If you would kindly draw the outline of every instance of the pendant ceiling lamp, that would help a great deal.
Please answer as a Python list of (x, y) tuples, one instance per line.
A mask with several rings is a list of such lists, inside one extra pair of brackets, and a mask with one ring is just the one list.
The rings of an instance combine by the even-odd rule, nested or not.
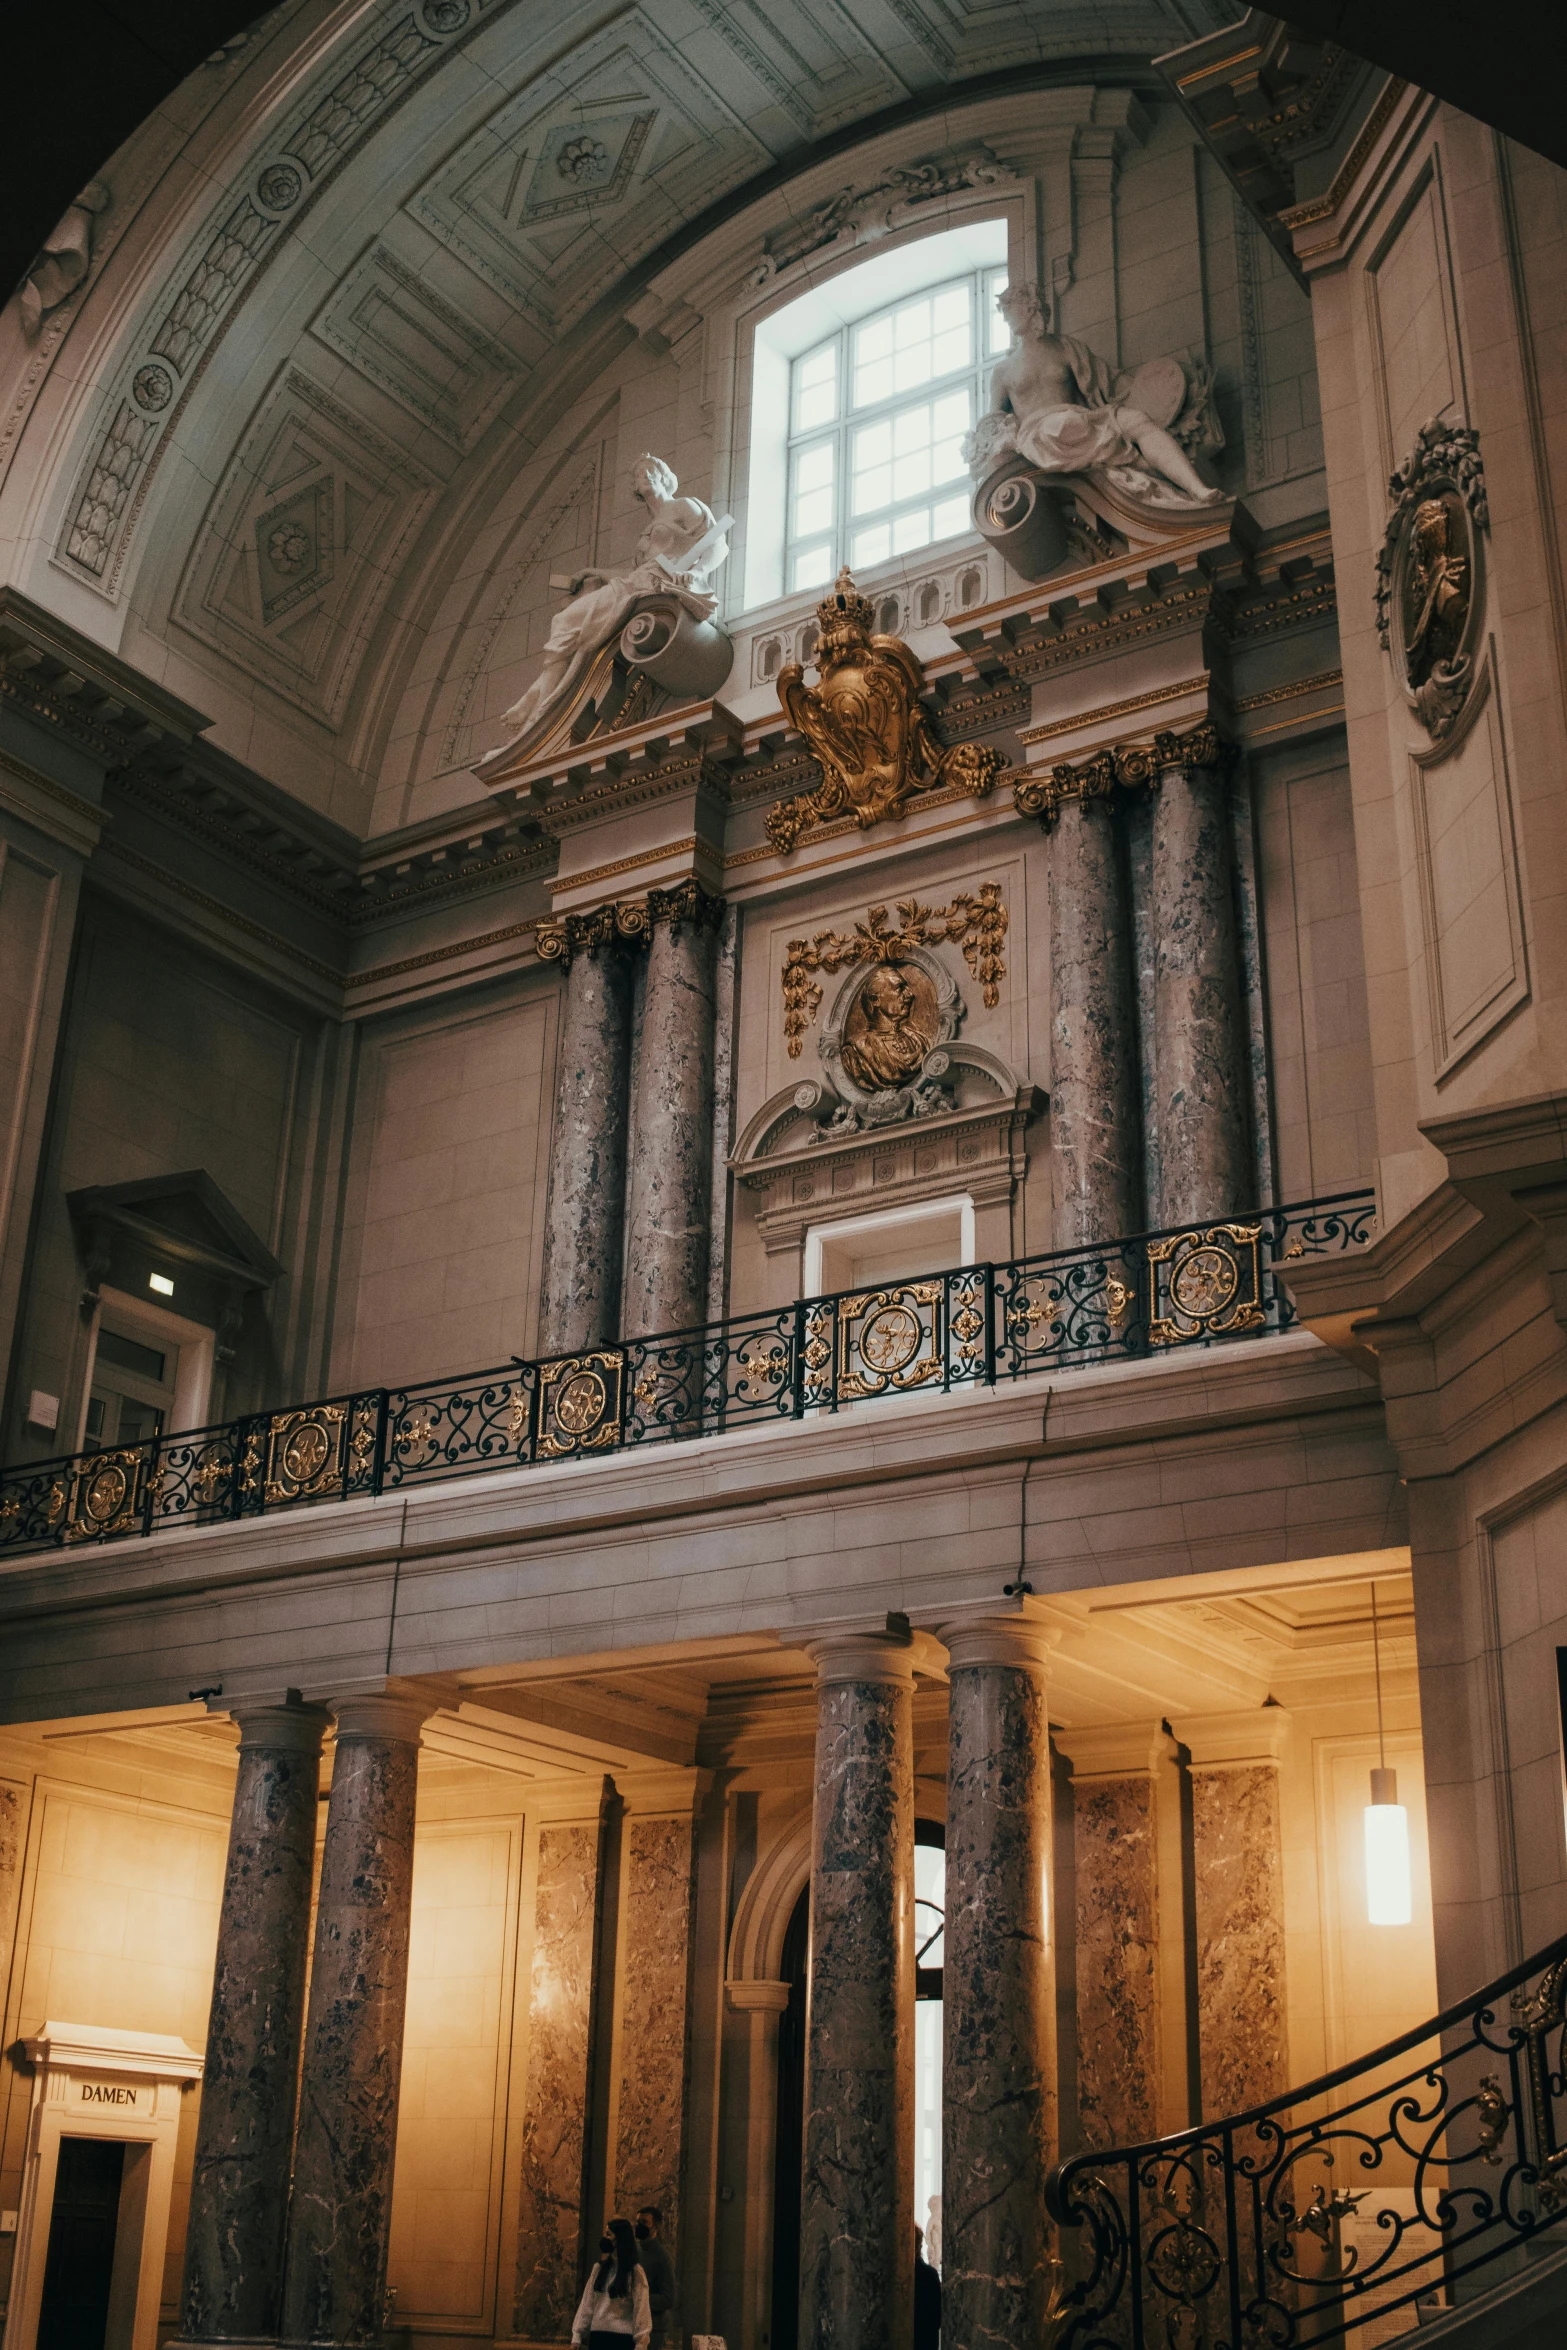
[(1380, 1766), (1371, 1771), (1371, 1800), (1363, 1812), (1368, 1922), (1374, 1926), (1406, 1926), (1412, 1921), (1412, 1884), (1407, 1810), (1398, 1802), (1396, 1772), (1386, 1766), (1376, 1584), (1371, 1587), (1374, 1661)]

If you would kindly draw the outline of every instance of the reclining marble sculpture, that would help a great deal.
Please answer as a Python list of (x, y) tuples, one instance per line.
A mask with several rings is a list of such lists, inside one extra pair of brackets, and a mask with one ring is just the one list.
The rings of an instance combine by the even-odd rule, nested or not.
[[(1013, 332), (1014, 344), (992, 373), (991, 407), (968, 437), (964, 454), (979, 485), (975, 517), (985, 529), (985, 486), (999, 473), (1084, 476), (1104, 483), (1143, 510), (1193, 511), (1228, 503), (1225, 493), (1202, 480), (1187, 447), (1219, 448), (1224, 442), (1213, 408), (1211, 369), (1169, 357), (1151, 362), (1128, 377), (1076, 338), (1051, 332), (1037, 285), (1025, 283), (1002, 290), (997, 303)], [(1001, 497), (990, 520), (1003, 529), (1015, 522), (1018, 500)]]
[(702, 499), (680, 494), (678, 479), (666, 460), (644, 453), (633, 468), (633, 494), (648, 510), (649, 522), (637, 544), (631, 568), (620, 573), (589, 569), (568, 580), (569, 598), (552, 620), (539, 676), (504, 714), (506, 749), (516, 749), (529, 739), (542, 745), (574, 707), (597, 658), (626, 630), (625, 654), (673, 690), (710, 693), (722, 683), (732, 658), (728, 642), (713, 625), (718, 603), (710, 582), (728, 557), (732, 516), (717, 517)]

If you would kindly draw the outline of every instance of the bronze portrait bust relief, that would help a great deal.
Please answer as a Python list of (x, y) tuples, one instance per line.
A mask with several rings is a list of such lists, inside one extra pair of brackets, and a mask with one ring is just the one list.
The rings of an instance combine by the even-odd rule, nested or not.
[(839, 1127), (876, 1126), (951, 1109), (946, 1046), (955, 1034), (963, 1013), (956, 984), (940, 959), (923, 947), (888, 938), (887, 951), (851, 973), (839, 991), (821, 1042), (822, 1065), (841, 1105), (832, 1123)]
[(1434, 419), (1422, 428), (1409, 461), (1389, 479), (1393, 504), (1378, 562), (1377, 615), (1380, 640), (1392, 657), (1412, 709), (1434, 741), (1453, 732), (1475, 686), (1483, 585), (1480, 534), (1488, 521), (1484, 482), (1476, 437), (1470, 429)]
[(925, 1058), (936, 1045), (939, 1022), (934, 989), (927, 974), (912, 963), (889, 962), (878, 965), (862, 981), (848, 1011), (839, 1048), (843, 1068), (866, 1093), (876, 1093), (907, 1084), (916, 1077)]

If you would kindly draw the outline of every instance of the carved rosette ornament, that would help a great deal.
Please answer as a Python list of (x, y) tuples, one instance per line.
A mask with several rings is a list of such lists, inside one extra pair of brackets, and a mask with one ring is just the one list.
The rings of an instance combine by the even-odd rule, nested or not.
[(816, 790), (777, 804), (765, 817), (767, 835), (780, 854), (790, 852), (807, 826), (847, 815), (863, 830), (885, 819), (901, 819), (915, 796), (941, 788), (957, 788), (977, 798), (987, 795), (1006, 771), (1000, 752), (969, 742), (944, 749), (919, 698), (925, 683), (921, 664), (901, 638), (872, 631), (873, 610), (844, 568), (832, 593), (817, 606), (821, 632), (814, 656), (819, 683), (806, 689), (802, 665), (790, 662), (779, 671), (777, 689), (781, 706), (821, 767), (823, 780)]
[(1046, 832), (1055, 825), (1063, 804), (1069, 800), (1108, 797), (1117, 789), (1156, 789), (1164, 773), (1174, 767), (1189, 771), (1223, 765), (1232, 747), (1209, 721), (1181, 733), (1161, 729), (1150, 741), (1111, 745), (1078, 765), (1063, 761), (1046, 772), (1021, 776), (1014, 787), (1014, 804), (1019, 814), (1037, 817)]
[(1377, 564), (1376, 607), (1379, 640), (1390, 655), (1409, 704), (1434, 741), (1453, 732), (1473, 688), (1482, 620), (1483, 584), (1481, 532), (1488, 528), (1487, 498), (1476, 432), (1436, 417), (1421, 427), (1410, 459), (1388, 480), (1392, 507)]

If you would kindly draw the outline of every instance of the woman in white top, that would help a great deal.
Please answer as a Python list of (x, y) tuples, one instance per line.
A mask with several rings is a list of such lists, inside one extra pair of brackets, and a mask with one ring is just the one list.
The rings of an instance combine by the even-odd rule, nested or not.
[(602, 2256), (588, 2280), (574, 2321), (572, 2339), (576, 2350), (627, 2350), (628, 2340), (636, 2350), (647, 2350), (653, 2324), (646, 2275), (636, 2257), (636, 2240), (630, 2223), (621, 2218), (607, 2221), (600, 2248)]

